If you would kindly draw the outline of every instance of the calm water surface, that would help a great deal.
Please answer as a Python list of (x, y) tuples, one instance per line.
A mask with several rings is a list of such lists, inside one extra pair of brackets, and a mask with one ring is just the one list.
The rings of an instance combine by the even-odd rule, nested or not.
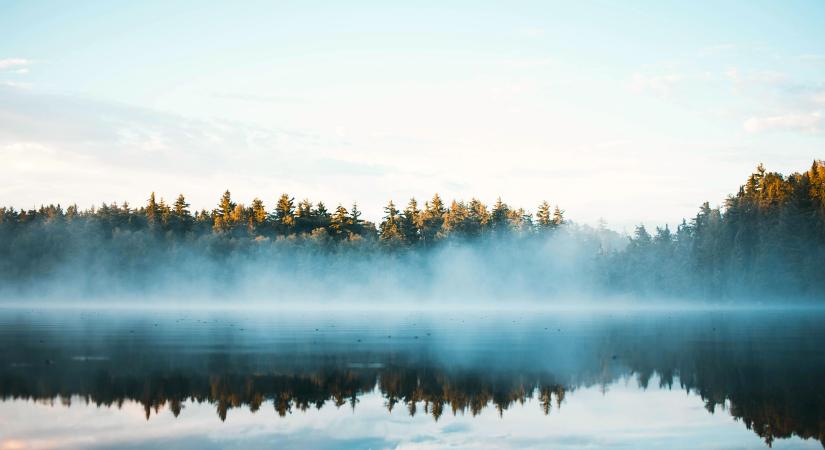
[(818, 311), (589, 312), (483, 311), (411, 312), (305, 312), (144, 309), (81, 310), (0, 308), (0, 449), (99, 448), (261, 449), (266, 448), (767, 448), (823, 448), (825, 440), (825, 314)]

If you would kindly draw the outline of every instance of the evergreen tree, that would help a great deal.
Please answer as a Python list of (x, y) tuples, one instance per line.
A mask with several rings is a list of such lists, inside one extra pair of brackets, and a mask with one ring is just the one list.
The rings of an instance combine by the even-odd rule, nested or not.
[(294, 224), (294, 198), (290, 198), (288, 194), (284, 193), (280, 197), (277, 202), (275, 210), (274, 217), (277, 222), (281, 227), (283, 232), (287, 234)]
[(213, 225), (213, 229), (219, 232), (228, 230), (232, 226), (231, 215), (236, 205), (231, 199), (231, 195), (230, 191), (226, 190), (219, 201), (218, 208), (212, 213)]
[[(179, 194), (173, 206), (172, 215), (174, 224), (173, 227), (176, 231), (185, 232), (190, 231), (193, 220), (193, 218), (188, 208), (189, 208), (190, 204), (186, 202), (185, 198), (183, 194)], [(128, 204), (124, 203), (124, 209), (128, 210)]]
[(552, 223), (554, 227), (558, 227), (564, 224), (564, 211), (562, 210), (557, 206), (554, 209)]
[(351, 224), (351, 220), (348, 211), (342, 205), (338, 205), (335, 212), (332, 216), (330, 226), (333, 235), (340, 237), (344, 237), (348, 230), (349, 225)]
[(158, 206), (155, 199), (155, 194), (156, 193), (152, 192), (149, 197), (147, 206), (145, 211), (146, 211), (147, 222), (151, 225), (153, 225), (158, 222), (159, 216)]
[(508, 218), (510, 210), (508, 206), (504, 203), (500, 197), (499, 197), (492, 209), (490, 223), (491, 221), (491, 227), (494, 232), (502, 232), (508, 230)]
[(395, 244), (403, 242), (403, 235), (400, 230), (400, 220), (399, 211), (395, 206), (393, 202), (389, 201), (388, 205), (384, 208), (385, 214), (384, 219), (380, 226), (380, 233), (379, 237), (381, 240), (391, 244)]
[(403, 240), (409, 245), (413, 245), (419, 242), (422, 225), (422, 215), (417, 206), (417, 202), (415, 198), (411, 198), (401, 217), (400, 226), (400, 231), (403, 237)]
[(440, 196), (436, 193), (430, 202), (425, 203), (425, 210), (423, 211), (422, 222), (421, 239), (426, 243), (433, 243), (437, 238), (441, 237), (440, 233), (444, 222), (444, 218), (446, 210)]
[[(161, 198), (160, 202), (157, 207), (157, 212), (160, 219), (160, 223), (166, 228), (169, 224), (172, 210), (165, 202), (163, 198)], [(116, 204), (113, 210), (117, 210)]]
[(445, 214), (445, 220), (443, 226), (443, 231), (447, 234), (465, 238), (471, 235), (473, 231), (473, 227), (470, 221), (470, 212), (468, 207), (462, 202), (453, 200), (450, 207)]
[(252, 202), (252, 213), (251, 215), (255, 225), (259, 226), (263, 225), (267, 221), (268, 215), (264, 204), (262, 200), (258, 198), (254, 198)]
[(536, 216), (537, 226), (542, 230), (551, 228), (553, 224), (551, 216), (551, 207), (547, 201), (543, 201), (539, 206)]
[(482, 202), (475, 198), (472, 198), (469, 204), (469, 218), (470, 226), (468, 230), (468, 236), (480, 236), (484, 234), (490, 220), (490, 215), (486, 206)]

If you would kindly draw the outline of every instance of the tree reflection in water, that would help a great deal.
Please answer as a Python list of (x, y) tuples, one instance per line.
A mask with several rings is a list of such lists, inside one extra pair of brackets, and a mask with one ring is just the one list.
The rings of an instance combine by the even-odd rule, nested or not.
[(229, 409), (244, 407), (257, 412), (265, 402), (272, 402), (279, 416), (331, 404), (356, 409), (360, 396), (378, 390), (389, 412), (402, 405), (411, 415), (426, 414), (437, 420), (445, 413), (477, 415), (490, 406), (503, 416), (510, 407), (534, 398), (546, 414), (563, 406), (567, 392), (583, 387), (609, 384), (625, 377), (636, 377), (642, 390), (655, 378), (662, 387), (678, 387), (701, 396), (710, 414), (722, 408), (770, 444), (776, 439), (794, 436), (825, 442), (825, 363), (822, 353), (823, 331), (818, 328), (820, 315), (804, 317), (749, 316), (740, 320), (708, 316), (694, 316), (689, 320), (673, 320), (665, 316), (587, 321), (567, 325), (568, 333), (551, 333), (531, 322), (501, 329), (499, 343), (476, 345), (454, 343), (455, 333), (448, 328), (433, 326), (434, 338), (408, 340), (408, 344), (391, 346), (366, 337), (363, 348), (320, 346), (310, 351), (301, 339), (277, 346), (250, 346), (245, 340), (236, 352), (228, 342), (211, 343), (208, 352), (163, 336), (162, 327), (111, 328), (97, 335), (107, 336), (92, 343), (83, 335), (60, 339), (61, 327), (38, 327), (29, 320), (4, 320), (4, 347), (0, 353), (0, 395), (4, 400), (21, 399), (67, 404), (75, 397), (100, 406), (121, 406), (129, 400), (142, 403), (147, 419), (167, 406), (177, 418), (185, 401), (213, 403), (221, 420), (226, 420)]

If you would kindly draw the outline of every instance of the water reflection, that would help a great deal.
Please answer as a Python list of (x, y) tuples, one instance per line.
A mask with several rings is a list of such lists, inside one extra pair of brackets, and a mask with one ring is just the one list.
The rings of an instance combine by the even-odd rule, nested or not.
[(514, 406), (528, 405), (544, 416), (565, 408), (567, 396), (578, 389), (597, 387), (610, 396), (609, 388), (620, 380), (635, 379), (642, 397), (653, 382), (657, 388), (682, 389), (701, 398), (708, 412), (730, 414), (770, 445), (777, 440), (794, 436), (825, 443), (825, 332), (821, 313), (736, 312), (599, 314), (519, 313), (472, 314), (461, 313), (374, 315), (362, 314), (224, 314), (173, 312), (101, 312), (5, 310), (0, 317), (0, 394), (4, 401), (29, 400), (67, 405), (79, 401), (120, 408), (129, 401), (140, 402), (147, 420), (165, 408), (184, 421), (186, 402), (212, 404), (220, 421), (232, 420), (231, 409), (242, 408), (255, 412), (270, 403), (280, 417), (329, 405), (357, 410), (362, 397), (378, 394), (390, 414), (402, 408), (412, 417), (426, 415), (437, 421), (447, 414), (475, 417), (490, 408), (502, 417)]

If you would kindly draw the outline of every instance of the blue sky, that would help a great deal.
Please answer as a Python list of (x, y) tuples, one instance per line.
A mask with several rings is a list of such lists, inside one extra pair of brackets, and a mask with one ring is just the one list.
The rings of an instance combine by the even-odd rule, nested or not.
[(704, 199), (719, 204), (759, 162), (783, 172), (805, 169), (814, 158), (825, 158), (825, 2), (421, 2), (408, 6), (383, 2), (345, 3), (275, 2), (6, 2), (0, 4), (0, 156), (6, 168), (0, 203), (27, 208), (42, 202), (142, 202), (152, 189), (168, 199), (183, 191), (196, 207), (212, 208), (225, 188), (241, 203), (260, 195), (270, 207), (281, 192), (334, 204), (358, 201), (368, 217), (376, 220), (388, 199), (404, 204), (409, 197), (479, 198), (490, 204), (500, 195), (511, 204), (532, 209), (544, 198), (561, 206), (571, 219), (592, 224), (602, 216), (614, 229), (630, 229), (635, 223), (673, 223), (693, 213)]

